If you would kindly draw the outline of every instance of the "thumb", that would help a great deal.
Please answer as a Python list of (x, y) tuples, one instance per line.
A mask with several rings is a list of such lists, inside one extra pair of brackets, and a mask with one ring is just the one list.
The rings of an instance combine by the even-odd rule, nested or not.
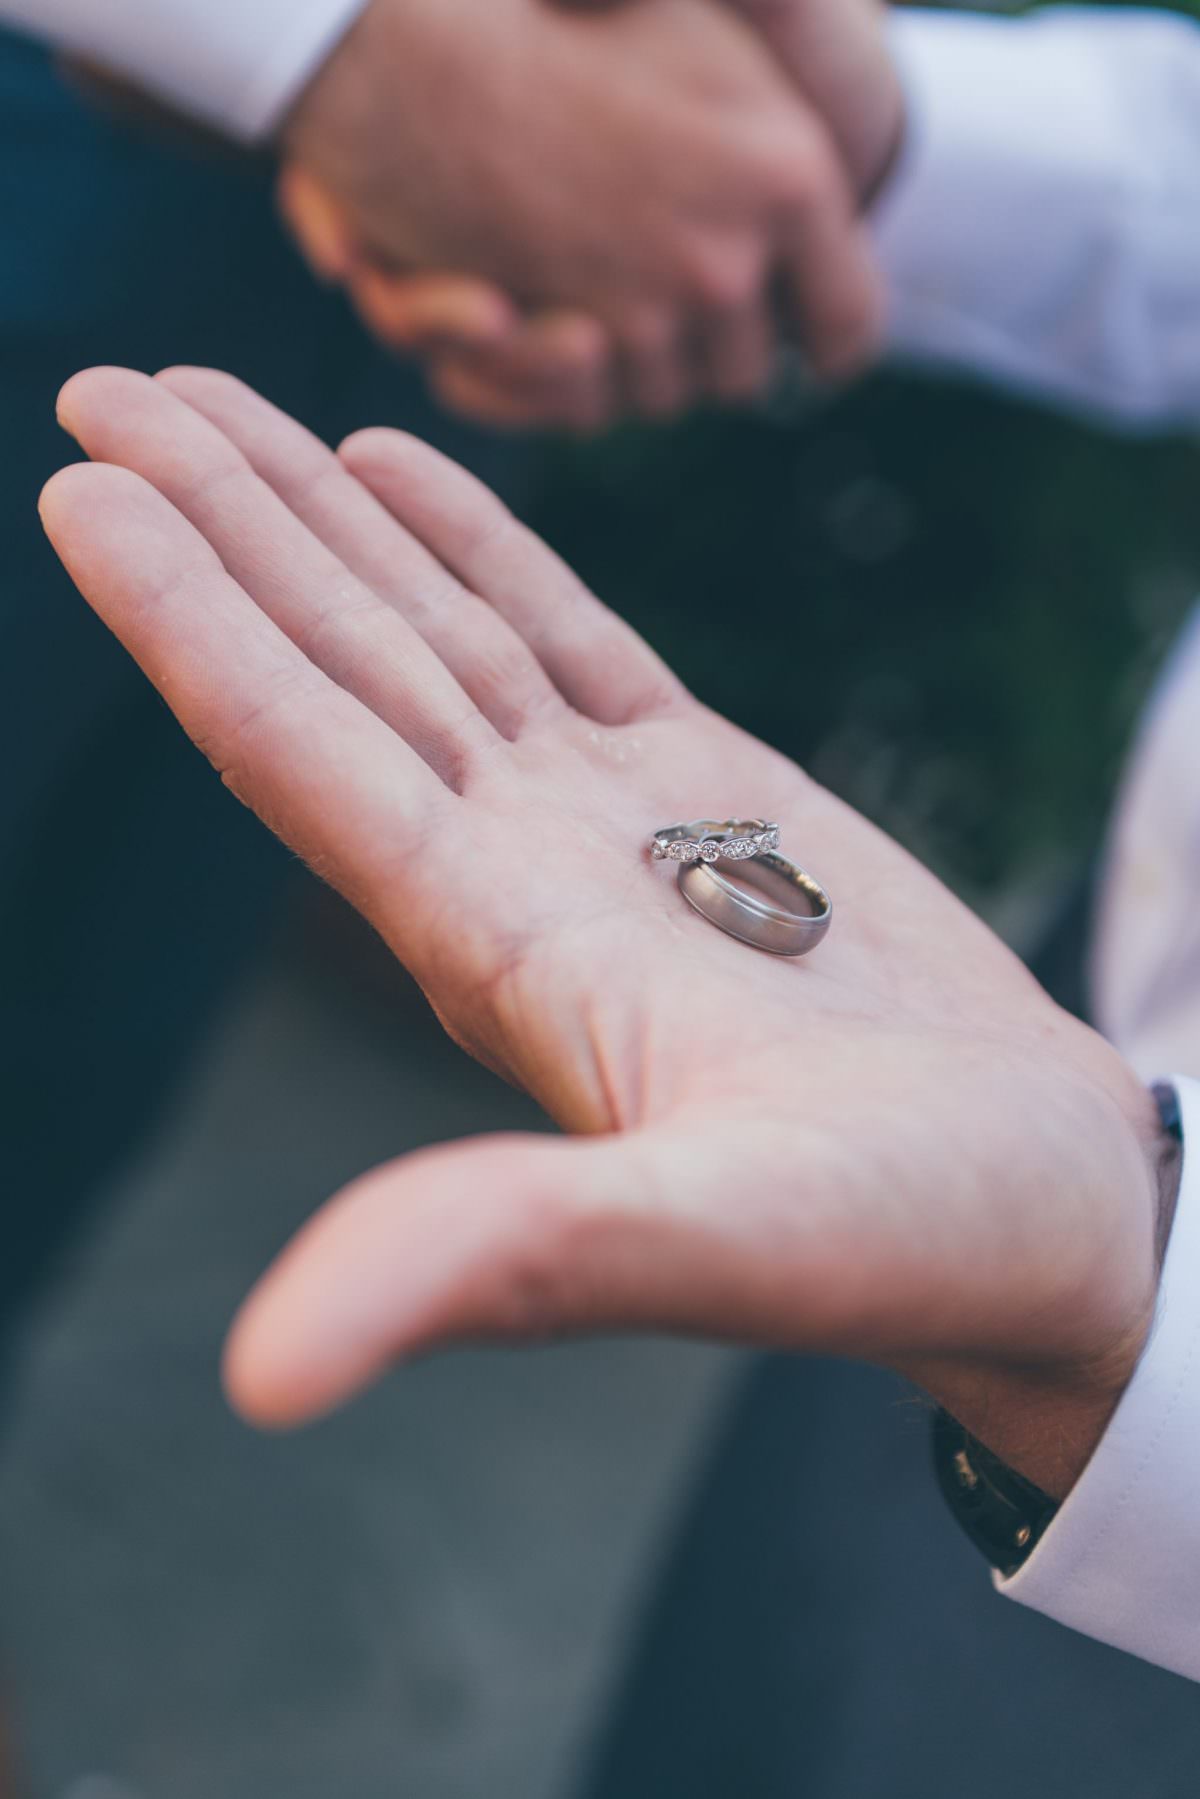
[(291, 161), (281, 166), (276, 185), (276, 202), (281, 216), (314, 275), (321, 281), (333, 283), (345, 280), (355, 267), (359, 254), (358, 238), (344, 209), (324, 185), (300, 164)]
[(369, 330), (391, 347), (419, 354), (468, 351), (504, 344), (520, 328), (520, 315), (514, 303), (500, 289), (477, 277), (439, 271), (399, 272), (364, 263), (352, 270), (347, 278), (348, 292)]
[(649, 1217), (647, 1153), (637, 1135), (573, 1139), (514, 1135), (467, 1140), (420, 1152), (362, 1176), (322, 1209), (289, 1245), (243, 1306), (227, 1342), (223, 1377), (232, 1405), (250, 1421), (268, 1427), (292, 1426), (329, 1411), (369, 1384), (397, 1360), (455, 1340), (489, 1337), (521, 1339), (652, 1316), (662, 1303), (660, 1259), (640, 1252), (639, 1220)]

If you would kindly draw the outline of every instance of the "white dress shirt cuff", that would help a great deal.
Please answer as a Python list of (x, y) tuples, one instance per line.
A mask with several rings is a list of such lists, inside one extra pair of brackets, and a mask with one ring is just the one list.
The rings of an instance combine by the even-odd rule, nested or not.
[(60, 50), (96, 63), (170, 105), (239, 140), (252, 141), (266, 137), (365, 5), (365, 0), (157, 0), (153, 5), (137, 0), (0, 0), (0, 21), (48, 40)]
[(1156, 1321), (1141, 1361), (1098, 1448), (1029, 1561), (1009, 1580), (996, 1579), (1000, 1592), (1075, 1629), (1194, 1680), (1200, 1679), (1200, 1081), (1177, 1079), (1185, 1142), (1182, 1181), (1162, 1277)]
[(891, 18), (891, 39), (908, 99), (908, 132), (898, 166), (876, 209), (873, 230), (890, 292), (890, 348), (902, 358), (985, 376), (1010, 387), (1130, 424), (1200, 418), (1200, 159), (1196, 156), (1200, 97), (1200, 28), (1187, 19), (1133, 9), (1069, 5), (1016, 19), (903, 8)]

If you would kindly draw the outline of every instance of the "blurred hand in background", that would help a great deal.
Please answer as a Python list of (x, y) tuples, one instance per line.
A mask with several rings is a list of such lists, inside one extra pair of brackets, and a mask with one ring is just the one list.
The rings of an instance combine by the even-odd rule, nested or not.
[(375, 0), (292, 112), (282, 134), (281, 207), (310, 260), (324, 277), (344, 282), (368, 326), (393, 347), (425, 356), (441, 399), (488, 422), (594, 428), (627, 411), (662, 417), (706, 396), (745, 400), (763, 388), (782, 332), (824, 376), (853, 373), (875, 348), (880, 318), (879, 290), (859, 212), (893, 158), (903, 124), (900, 86), (886, 50), (877, 0), (625, 0), (585, 5), (531, 0), (481, 0), (448, 8), (438, 0)]

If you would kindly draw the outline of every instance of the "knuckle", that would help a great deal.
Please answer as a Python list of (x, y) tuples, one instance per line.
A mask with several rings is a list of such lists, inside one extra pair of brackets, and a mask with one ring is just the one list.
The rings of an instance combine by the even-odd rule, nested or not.
[(689, 698), (686, 687), (664, 666), (661, 670), (652, 670), (631, 691), (628, 703), (629, 709), (626, 722), (632, 723), (650, 716), (665, 715), (677, 710)]
[(810, 153), (785, 160), (767, 157), (761, 172), (761, 190), (772, 213), (804, 214), (819, 205), (834, 191), (822, 159)]
[(498, 560), (513, 553), (514, 547), (520, 545), (522, 528), (515, 516), (498, 498), (491, 504), (479, 505), (463, 523), (461, 541), (461, 547), (473, 562), (491, 558)]
[(763, 286), (765, 260), (762, 250), (755, 244), (727, 244), (715, 249), (707, 248), (696, 253), (692, 258), (689, 286), (693, 298), (705, 311), (723, 314), (736, 314), (754, 303), (760, 294)]
[(471, 687), (475, 698), (485, 715), (501, 721), (502, 735), (511, 736), (523, 724), (534, 720), (552, 704), (553, 693), (542, 676), (539, 664), (522, 640), (506, 641), (503, 635), (500, 640), (482, 645)]
[(868, 287), (846, 296), (837, 309), (826, 321), (823, 330), (816, 335), (811, 350), (811, 360), (818, 374), (834, 378), (845, 378), (860, 372), (871, 363), (880, 350), (884, 334), (884, 312), (881, 298)]
[(730, 368), (720, 368), (715, 371), (710, 383), (713, 393), (719, 400), (735, 403), (749, 402), (757, 398), (766, 384), (767, 376), (763, 369), (746, 365)]
[(178, 508), (186, 513), (192, 509), (213, 514), (218, 514), (224, 504), (226, 491), (232, 489), (234, 494), (249, 475), (249, 466), (239, 452), (230, 444), (227, 448), (216, 449), (180, 478), (177, 493), (171, 494)]
[(676, 335), (676, 321), (667, 310), (643, 308), (629, 313), (621, 323), (620, 336), (627, 350), (638, 358), (653, 359), (669, 353), (673, 346)]
[(306, 705), (311, 698), (318, 684), (316, 672), (302, 667), (281, 669), (274, 678), (261, 684), (255, 702), (241, 713), (219, 740), (201, 746), (229, 785), (243, 781), (252, 767), (259, 747), (277, 731), (283, 715)]
[(830, 148), (816, 132), (801, 127), (789, 130), (785, 135), (772, 135), (762, 143), (755, 164), (758, 191), (771, 210), (805, 211), (840, 193), (845, 185), (839, 166)]
[(362, 639), (378, 621), (383, 608), (373, 591), (349, 589), (315, 611), (310, 618), (296, 628), (294, 639), (297, 647), (310, 663), (324, 667), (336, 677), (352, 665), (360, 650)]

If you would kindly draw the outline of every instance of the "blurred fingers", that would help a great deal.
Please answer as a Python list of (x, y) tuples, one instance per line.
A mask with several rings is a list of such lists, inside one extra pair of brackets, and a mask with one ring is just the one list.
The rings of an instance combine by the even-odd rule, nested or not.
[(435, 354), (431, 377), (435, 393), (447, 406), (487, 424), (508, 429), (559, 429), (586, 433), (598, 431), (611, 421), (614, 399), (615, 362), (608, 334), (600, 323), (582, 314), (552, 311), (530, 317), (500, 345)]
[(340, 204), (300, 165), (292, 163), (283, 166), (277, 181), (276, 198), (280, 213), (313, 273), (322, 281), (335, 282), (345, 280), (353, 267), (357, 248), (355, 233)]
[(764, 299), (758, 297), (748, 305), (712, 315), (706, 322), (697, 348), (705, 390), (718, 400), (730, 403), (751, 401), (764, 392), (772, 375), (776, 343), (774, 323)]
[(428, 371), (430, 387), (436, 400), (447, 411), (486, 429), (515, 433), (569, 428), (569, 421), (557, 396), (548, 394), (543, 384), (515, 383), (506, 372), (482, 368), (474, 357), (449, 354), (434, 361)]
[(476, 278), (441, 272), (395, 273), (367, 263), (347, 271), (346, 286), (364, 324), (384, 343), (398, 350), (425, 355), (448, 351), (458, 352), (503, 345), (521, 326), (519, 310), (498, 287)]
[(648, 310), (632, 313), (613, 324), (619, 359), (619, 385), (623, 401), (644, 419), (663, 421), (676, 416), (700, 398), (701, 390), (681, 319), (666, 312)]
[(779, 243), (779, 286), (785, 309), (810, 364), (817, 373), (831, 379), (845, 378), (862, 370), (879, 350), (883, 327), (883, 288), (866, 227), (858, 218), (849, 182), (824, 131), (813, 121), (809, 155), (796, 164), (793, 195), (783, 218)]

